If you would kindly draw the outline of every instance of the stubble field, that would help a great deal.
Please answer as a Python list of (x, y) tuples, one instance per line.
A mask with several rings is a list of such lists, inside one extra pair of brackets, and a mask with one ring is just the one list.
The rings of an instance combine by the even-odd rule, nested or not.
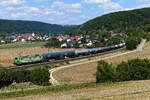
[[(93, 62), (91, 63), (91, 62), (89, 63), (80, 65), (71, 67), (69, 68), (62, 69), (57, 71), (53, 74), (54, 78), (60, 82), (60, 83), (65, 84), (76, 84), (81, 83), (94, 82), (96, 81), (95, 77), (96, 77), (95, 75), (97, 67), (97, 62)], [(121, 56), (110, 58), (105, 60), (106, 62), (114, 64), (118, 64), (123, 61), (126, 61), (130, 59), (139, 58), (149, 58), (150, 60), (150, 42), (149, 42), (147, 43), (146, 43), (143, 49), (143, 51), (137, 51), (126, 54)]]

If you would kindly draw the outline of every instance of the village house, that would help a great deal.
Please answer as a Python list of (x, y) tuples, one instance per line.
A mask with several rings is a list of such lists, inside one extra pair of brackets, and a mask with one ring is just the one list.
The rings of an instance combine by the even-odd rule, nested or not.
[(112, 38), (113, 37), (117, 35), (119, 34), (112, 32), (114, 31), (109, 31)]
[(67, 39), (68, 38), (62, 35), (60, 35), (57, 37), (58, 41), (63, 41)]
[(72, 40), (76, 40), (76, 41), (81, 39), (81, 36), (72, 36), (71, 38)]

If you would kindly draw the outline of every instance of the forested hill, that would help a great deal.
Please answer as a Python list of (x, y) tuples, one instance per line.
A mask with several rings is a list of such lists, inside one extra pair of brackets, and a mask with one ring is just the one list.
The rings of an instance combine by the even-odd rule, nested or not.
[(73, 29), (71, 28), (75, 26), (68, 26), (70, 25), (66, 26), (58, 25), (54, 24), (50, 24), (41, 22), (33, 21), (29, 21), (13, 20), (0, 20), (0, 34), (4, 34), (19, 33), (27, 33), (31, 32), (42, 33), (63, 33), (67, 31)]
[(144, 28), (148, 28), (146, 29), (150, 30), (150, 8), (142, 8), (144, 9), (139, 9), (127, 11), (122, 11), (108, 14), (98, 17), (87, 22), (79, 26), (77, 30), (80, 31), (87, 31), (103, 29), (109, 30), (126, 31), (131, 30), (138, 27), (139, 29), (139, 27)]

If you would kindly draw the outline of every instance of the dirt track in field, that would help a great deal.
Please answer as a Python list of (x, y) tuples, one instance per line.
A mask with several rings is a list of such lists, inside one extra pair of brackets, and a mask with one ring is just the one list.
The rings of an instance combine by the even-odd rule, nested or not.
[[(97, 62), (91, 62), (93, 63), (84, 64), (76, 66), (75, 66), (68, 68), (62, 69), (55, 72), (54, 73), (53, 75), (56, 80), (60, 83), (65, 84), (75, 84), (80, 83), (95, 82), (96, 78), (95, 80), (95, 75), (97, 66)], [(126, 54), (122, 56), (110, 58), (104, 61), (107, 61), (108, 63), (117, 64), (123, 61), (126, 61), (130, 59), (137, 58), (137, 57), (140, 58), (149, 58), (150, 60), (150, 43), (146, 43), (143, 49), (143, 51), (137, 51), (130, 53)]]

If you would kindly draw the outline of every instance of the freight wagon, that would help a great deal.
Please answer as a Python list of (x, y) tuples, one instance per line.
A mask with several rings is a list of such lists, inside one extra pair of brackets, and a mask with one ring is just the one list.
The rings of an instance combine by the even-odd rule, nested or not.
[(17, 57), (14, 59), (14, 64), (19, 65), (28, 64), (41, 62), (45, 62), (51, 60), (56, 60), (68, 58), (72, 58), (82, 56), (93, 54), (100, 53), (113, 50), (124, 47), (125, 46), (125, 42), (123, 43), (121, 43), (117, 45), (107, 46), (108, 47), (98, 48), (86, 49), (82, 50), (68, 51), (60, 52), (50, 53), (46, 53), (38, 55), (33, 56)]

